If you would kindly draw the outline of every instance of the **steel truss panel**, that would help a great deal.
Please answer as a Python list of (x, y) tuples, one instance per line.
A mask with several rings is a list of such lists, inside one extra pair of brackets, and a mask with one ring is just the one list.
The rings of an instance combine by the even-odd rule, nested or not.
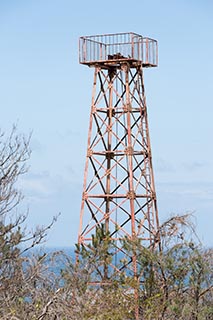
[[(157, 243), (158, 217), (152, 162), (151, 149), (148, 125), (147, 110), (144, 88), (142, 62), (134, 66), (130, 63), (121, 61), (116, 65), (108, 65), (107, 68), (100, 63), (95, 66), (92, 100), (90, 117), (86, 160), (83, 191), (81, 207), (78, 243), (87, 246), (91, 243), (92, 238), (98, 228), (103, 225), (116, 245), (112, 253), (113, 257), (110, 268), (119, 271), (124, 270), (133, 276), (137, 275), (137, 257), (128, 253), (125, 249), (122, 241), (125, 237), (129, 239), (139, 239), (147, 247), (152, 247)], [(100, 278), (101, 282), (106, 276), (106, 270), (100, 268), (100, 274), (104, 272)], [(123, 262), (118, 265), (116, 256), (123, 257)]]

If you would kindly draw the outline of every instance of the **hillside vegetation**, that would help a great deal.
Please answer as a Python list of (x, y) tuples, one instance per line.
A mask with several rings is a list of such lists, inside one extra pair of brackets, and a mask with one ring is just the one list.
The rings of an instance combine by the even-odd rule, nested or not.
[[(161, 238), (161, 248), (145, 248), (139, 239), (123, 239), (123, 245), (130, 255), (136, 254), (138, 262), (138, 272), (135, 278), (124, 273), (111, 270), (110, 278), (102, 280), (100, 270), (104, 265), (109, 265), (112, 258), (111, 253), (115, 244), (101, 225), (97, 229), (90, 247), (76, 246), (76, 253), (78, 257), (78, 263), (63, 252), (59, 252), (35, 254), (34, 248), (44, 240), (55, 219), (47, 227), (37, 227), (32, 231), (27, 231), (27, 214), (19, 213), (19, 205), (23, 198), (21, 192), (16, 188), (18, 179), (27, 172), (27, 161), (30, 157), (29, 138), (20, 135), (14, 127), (10, 135), (0, 134), (0, 319), (5, 320), (95, 320), (124, 320), (132, 319), (155, 320), (165, 319), (172, 320), (213, 320), (213, 250), (203, 248), (197, 239), (191, 216), (187, 215), (172, 217), (162, 224), (159, 230)], [(107, 285), (92, 285), (98, 280), (107, 281)]]

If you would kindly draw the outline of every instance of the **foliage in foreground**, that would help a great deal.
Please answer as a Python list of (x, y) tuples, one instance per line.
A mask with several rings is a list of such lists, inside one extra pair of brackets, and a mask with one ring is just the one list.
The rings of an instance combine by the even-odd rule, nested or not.
[(16, 187), (18, 178), (27, 171), (26, 162), (30, 155), (29, 146), (29, 140), (17, 135), (15, 127), (10, 136), (5, 138), (4, 133), (0, 135), (0, 295), (0, 319), (5, 320), (82, 320), (100, 320), (104, 319), (122, 320), (135, 319), (135, 309), (139, 310), (138, 319), (149, 320), (172, 319), (185, 320), (202, 320), (213, 319), (213, 249), (203, 249), (195, 239), (195, 233), (189, 215), (173, 217), (164, 223), (159, 230), (161, 237), (161, 250), (145, 248), (138, 239), (124, 239), (123, 244), (130, 254), (134, 251), (137, 255), (138, 265), (138, 273), (136, 279), (124, 274), (118, 274), (112, 271), (107, 285), (97, 286), (93, 285), (96, 280), (100, 278), (100, 271), (105, 264), (109, 264), (112, 258), (110, 254), (115, 244), (102, 231), (102, 225), (97, 230), (90, 248), (77, 247), (79, 261), (76, 265), (70, 257), (61, 252), (36, 254), (29, 253), (30, 249), (42, 242), (51, 224), (45, 228), (37, 228), (29, 234), (23, 226), (27, 218), (25, 214), (17, 215), (17, 209), (22, 197)]

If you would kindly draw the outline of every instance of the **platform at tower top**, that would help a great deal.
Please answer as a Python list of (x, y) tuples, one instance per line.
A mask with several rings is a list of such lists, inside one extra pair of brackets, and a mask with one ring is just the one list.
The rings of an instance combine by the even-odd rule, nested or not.
[(89, 36), (83, 36), (79, 38), (79, 62), (86, 65), (90, 66), (94, 66), (98, 65), (102, 67), (118, 66), (124, 63), (129, 63), (130, 67), (134, 67), (138, 65), (142, 65), (144, 67), (157, 67), (158, 63), (158, 48), (157, 41), (148, 37), (144, 37), (140, 35), (135, 33), (130, 32), (128, 33), (123, 33), (109, 34)]

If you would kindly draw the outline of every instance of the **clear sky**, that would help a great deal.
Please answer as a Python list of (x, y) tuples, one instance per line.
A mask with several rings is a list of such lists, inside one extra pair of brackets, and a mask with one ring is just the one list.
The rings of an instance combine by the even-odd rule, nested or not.
[(27, 134), (33, 130), (31, 143), (32, 153), (29, 172), (21, 181), (20, 186), (25, 194), (24, 207), (29, 207), (29, 229), (37, 224), (46, 225), (54, 215), (61, 211), (61, 216), (49, 235), (47, 244), (54, 246), (71, 246), (76, 242), (77, 237), (89, 116), (93, 73), (93, 69), (78, 64), (78, 36), (132, 31), (159, 40), (159, 67), (145, 70), (145, 81), (154, 169), (160, 219), (161, 221), (173, 214), (183, 214), (187, 212), (194, 212), (199, 236), (205, 245), (213, 245), (213, 149), (212, 145), (213, 129), (213, 2), (209, 0), (154, 0), (116, 1), (26, 0), (0, 0), (0, 101), (1, 111), (0, 124), (2, 129), (9, 133), (13, 123), (17, 123), (20, 132)]

